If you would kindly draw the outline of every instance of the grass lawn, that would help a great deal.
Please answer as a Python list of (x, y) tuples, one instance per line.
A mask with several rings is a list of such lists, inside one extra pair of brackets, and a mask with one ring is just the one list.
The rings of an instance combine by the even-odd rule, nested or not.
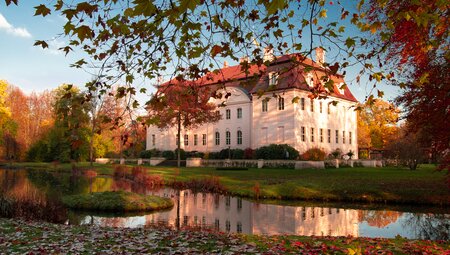
[(112, 192), (111, 190), (106, 192), (91, 193), (66, 196), (62, 199), (63, 203), (70, 208), (74, 209), (91, 210), (102, 211), (125, 212), (151, 211), (156, 210), (167, 209), (173, 207), (173, 203), (171, 199), (148, 195), (144, 195), (122, 191)]
[[(412, 171), (408, 169), (392, 167), (374, 168), (357, 167), (353, 168), (307, 169), (302, 170), (286, 169), (250, 169), (246, 171), (218, 171), (213, 168), (188, 168), (156, 167), (144, 166), (148, 173), (161, 175), (169, 186), (173, 181), (182, 182), (188, 182), (193, 179), (207, 179), (213, 177), (218, 177), (221, 183), (229, 194), (247, 197), (255, 197), (259, 194), (259, 198), (274, 199), (291, 199), (329, 201), (365, 202), (384, 203), (397, 203), (443, 205), (450, 205), (450, 190), (447, 185), (445, 172), (436, 172), (434, 165), (421, 165), (418, 170)], [(69, 164), (56, 165), (41, 163), (16, 163), (16, 167), (24, 167), (38, 169), (68, 170), (72, 168)], [(94, 169), (100, 174), (112, 175), (115, 168), (111, 165), (103, 165), (95, 164)], [(88, 167), (88, 163), (81, 163), (80, 167)]]
[(450, 243), (446, 241), (430, 241), (408, 240), (401, 238), (392, 239), (378, 238), (328, 237), (274, 236), (240, 235), (214, 232), (206, 230), (199, 231), (195, 229), (172, 229), (168, 227), (136, 229), (122, 228), (105, 228), (86, 226), (72, 226), (33, 222), (26, 222), (21, 220), (0, 218), (0, 254), (231, 254), (385, 254), (448, 254)]

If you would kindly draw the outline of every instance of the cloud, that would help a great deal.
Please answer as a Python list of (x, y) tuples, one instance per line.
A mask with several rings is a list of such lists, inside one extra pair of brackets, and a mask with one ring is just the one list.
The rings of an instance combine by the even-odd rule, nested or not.
[(14, 36), (16, 36), (26, 38), (31, 38), (32, 36), (28, 31), (26, 28), (15, 27), (8, 22), (5, 17), (1, 14), (0, 15), (0, 30), (2, 30)]

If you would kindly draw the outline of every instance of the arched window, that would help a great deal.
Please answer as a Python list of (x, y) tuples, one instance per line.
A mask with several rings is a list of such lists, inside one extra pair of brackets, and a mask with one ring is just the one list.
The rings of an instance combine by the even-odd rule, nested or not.
[(230, 131), (226, 131), (226, 145), (230, 145), (231, 143), (231, 135)]
[(240, 145), (242, 144), (242, 132), (243, 131), (239, 130), (237, 132), (237, 144)]
[(215, 145), (220, 145), (220, 133), (219, 132), (215, 132)]

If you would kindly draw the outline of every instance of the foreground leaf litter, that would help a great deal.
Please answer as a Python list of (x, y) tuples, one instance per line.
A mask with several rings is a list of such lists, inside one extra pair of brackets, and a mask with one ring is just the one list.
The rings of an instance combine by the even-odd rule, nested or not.
[(176, 230), (164, 227), (140, 228), (135, 229), (123, 228), (109, 228), (89, 226), (72, 226), (33, 222), (14, 219), (6, 219), (0, 218), (0, 254), (143, 254), (147, 253), (156, 254), (450, 254), (450, 243), (446, 241), (419, 241), (400, 239), (382, 239), (342, 237), (309, 237), (287, 236), (253, 236), (222, 233), (207, 230), (189, 229)]

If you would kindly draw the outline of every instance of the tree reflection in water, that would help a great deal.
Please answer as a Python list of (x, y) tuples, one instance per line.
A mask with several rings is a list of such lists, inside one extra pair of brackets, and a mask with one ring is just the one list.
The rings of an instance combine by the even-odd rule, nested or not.
[(398, 219), (404, 213), (396, 211), (380, 210), (362, 210), (358, 212), (358, 220), (361, 222), (365, 221), (367, 222), (369, 226), (375, 226), (373, 227), (383, 228), (392, 223), (395, 223)]
[(415, 213), (417, 214), (408, 213), (407, 218), (403, 226), (406, 228), (410, 228), (414, 232), (417, 239), (434, 240), (450, 240), (449, 232), (450, 234), (450, 216), (443, 214), (435, 214)]
[(0, 188), (0, 216), (11, 218), (13, 217), (36, 220), (42, 220), (57, 223), (64, 223), (67, 218), (67, 209), (65, 208), (57, 197), (53, 196), (35, 186), (29, 179), (26, 171), (18, 171), (12, 170), (10, 171), (1, 171), (0, 178), (1, 187)]

